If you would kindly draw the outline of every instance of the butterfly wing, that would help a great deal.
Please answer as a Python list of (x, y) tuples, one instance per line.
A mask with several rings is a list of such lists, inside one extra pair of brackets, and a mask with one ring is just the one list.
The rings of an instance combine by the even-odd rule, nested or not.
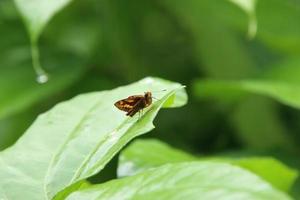
[(140, 100), (142, 100), (144, 96), (142, 95), (136, 95), (132, 96), (127, 97), (129, 98), (123, 99), (121, 100), (116, 102), (114, 105), (119, 109), (126, 112), (130, 112)]

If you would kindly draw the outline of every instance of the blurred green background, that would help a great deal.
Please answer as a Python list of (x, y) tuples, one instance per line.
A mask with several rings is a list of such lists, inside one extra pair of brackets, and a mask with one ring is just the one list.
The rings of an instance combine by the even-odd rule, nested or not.
[[(33, 70), (30, 49), (30, 41), (25, 27), (13, 1), (9, 0), (0, 0), (0, 7), (0, 149), (5, 149), (14, 143), (24, 132), (39, 114), (49, 109), (57, 103), (84, 92), (110, 89), (136, 81), (147, 76), (155, 76), (179, 82), (187, 86), (190, 101), (184, 108), (165, 110), (161, 111), (155, 122), (157, 128), (145, 137), (157, 138), (174, 146), (199, 155), (229, 155), (233, 156), (262, 155), (272, 155), (292, 167), (300, 169), (300, 77), (300, 0), (157, 0), (148, 1), (134, 0), (95, 0), (73, 1), (54, 17), (45, 28), (38, 44), (41, 56), (40, 62), (49, 75), (49, 82), (42, 84), (37, 83), (35, 71)], [(300, 192), (295, 185), (295, 193)], [(111, 176), (108, 170), (106, 176)]]

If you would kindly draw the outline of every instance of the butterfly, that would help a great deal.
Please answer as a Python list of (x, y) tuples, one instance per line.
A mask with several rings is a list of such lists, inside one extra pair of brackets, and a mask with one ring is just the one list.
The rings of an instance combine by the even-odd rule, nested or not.
[(125, 99), (120, 100), (115, 103), (114, 105), (119, 109), (123, 111), (127, 112), (126, 115), (132, 117), (138, 112), (151, 105), (152, 103), (152, 93), (150, 92), (145, 92), (144, 95), (136, 95), (130, 96)]

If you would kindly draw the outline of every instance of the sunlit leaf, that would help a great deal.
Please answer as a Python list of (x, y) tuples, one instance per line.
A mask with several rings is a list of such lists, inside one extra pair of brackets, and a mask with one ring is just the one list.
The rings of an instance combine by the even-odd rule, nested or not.
[(253, 199), (260, 200), (279, 199), (283, 200), (290, 199), (287, 195), (275, 189), (270, 185), (255, 175), (240, 168), (227, 164), (208, 162), (186, 162), (188, 163), (169, 164), (140, 173), (134, 176), (112, 181), (102, 184), (81, 190), (70, 195), (66, 200), (93, 200), (132, 199), (170, 199), (174, 200), (187, 199), (191, 200), (206, 199), (204, 200), (223, 199), (229, 200), (234, 199)]
[(289, 168), (280, 162), (270, 157), (251, 157), (241, 158), (219, 157), (196, 157), (177, 149), (171, 147), (157, 140), (138, 140), (125, 149), (121, 154), (119, 158), (118, 175), (120, 177), (127, 176), (131, 176), (140, 172), (169, 163), (174, 163), (190, 161), (203, 160), (230, 163), (248, 170), (254, 173), (270, 183), (277, 188), (284, 191), (289, 191), (296, 179), (298, 174), (295, 170)]
[[(0, 184), (1, 188), (0, 199), (5, 195), (5, 199), (28, 199), (33, 200), (50, 199), (66, 188), (99, 172), (116, 153), (128, 142), (133, 138), (149, 131), (154, 128), (152, 122), (154, 118), (159, 110), (167, 100), (175, 94), (178, 94), (179, 99), (170, 104), (164, 105), (169, 107), (180, 106), (186, 103), (187, 98), (183, 90), (183, 86), (179, 84), (154, 78), (146, 78), (133, 84), (110, 91), (96, 92), (78, 96), (66, 102), (59, 104), (49, 111), (41, 115), (17, 142), (14, 146), (0, 153)], [(142, 94), (146, 91), (158, 91), (160, 90), (166, 90), (156, 95), (157, 100), (148, 108), (144, 111), (144, 115), (139, 118), (137, 113), (133, 118), (124, 115), (126, 114), (113, 106), (116, 101), (134, 94)]]

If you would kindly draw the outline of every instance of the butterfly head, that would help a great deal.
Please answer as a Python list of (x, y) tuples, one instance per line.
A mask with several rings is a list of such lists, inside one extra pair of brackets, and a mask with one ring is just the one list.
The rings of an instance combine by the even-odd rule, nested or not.
[(145, 101), (147, 106), (151, 104), (152, 102), (152, 93), (150, 92), (145, 92), (144, 97), (145, 97)]

